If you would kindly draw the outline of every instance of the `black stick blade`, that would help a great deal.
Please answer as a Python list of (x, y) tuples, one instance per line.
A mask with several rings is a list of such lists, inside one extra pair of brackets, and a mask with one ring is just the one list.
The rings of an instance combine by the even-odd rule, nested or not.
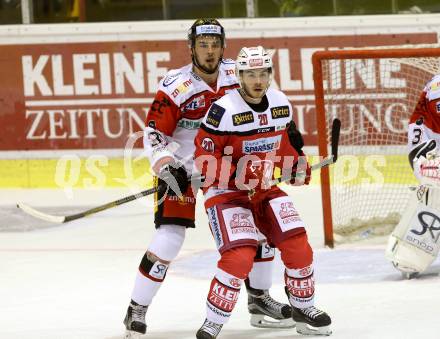
[(331, 150), (333, 157), (333, 162), (337, 162), (336, 161), (338, 157), (338, 152), (339, 138), (340, 134), (341, 122), (339, 119), (335, 118), (333, 121), (331, 135)]

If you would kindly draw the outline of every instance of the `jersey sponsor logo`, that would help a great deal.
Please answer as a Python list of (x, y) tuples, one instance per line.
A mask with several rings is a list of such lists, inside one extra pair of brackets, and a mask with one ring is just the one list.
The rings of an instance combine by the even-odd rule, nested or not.
[(274, 151), (279, 149), (281, 140), (281, 135), (273, 136), (274, 137), (263, 138), (252, 140), (244, 140), (242, 146), (242, 150), (244, 154), (261, 153), (266, 153)]
[(190, 130), (195, 130), (199, 128), (201, 124), (201, 122), (197, 120), (180, 119), (176, 126), (178, 127)]
[(254, 118), (253, 113), (249, 111), (250, 112), (244, 112), (232, 115), (233, 125), (236, 126), (237, 126), (254, 122)]
[(192, 71), (190, 72), (191, 74), (196, 80), (201, 81), (202, 80), (197, 74)]
[(203, 139), (201, 143), (201, 147), (206, 151), (210, 153), (213, 153), (215, 148), (214, 143), (214, 141), (210, 138), (207, 137)]
[(185, 105), (184, 110), (185, 111), (190, 111), (197, 110), (197, 109), (205, 107), (205, 99), (204, 95), (202, 95), (200, 96), (195, 98), (189, 103)]
[(217, 212), (215, 207), (211, 207), (207, 209), (207, 211), (208, 217), (214, 239), (216, 243), (218, 249), (220, 249), (223, 245), (223, 237), (218, 218)]
[(410, 221), (411, 229), (406, 232), (405, 237), (405, 241), (426, 252), (433, 255), (436, 255), (439, 247), (440, 227), (440, 219), (435, 210), (419, 204), (417, 211)]
[(255, 233), (255, 230), (253, 225), (249, 219), (250, 215), (251, 214), (243, 213), (234, 213), (230, 222), (230, 226), (232, 234), (245, 233)]
[(298, 271), (299, 275), (303, 277), (306, 277), (312, 274), (313, 273), (313, 269), (311, 265), (310, 265), (308, 266), (307, 266), (303, 268)]
[(208, 301), (214, 306), (225, 312), (231, 312), (234, 308), (239, 296), (239, 290), (234, 288), (229, 287), (223, 284), (216, 279), (212, 282), (210, 291), (208, 295)]
[(188, 91), (188, 86), (189, 88), (192, 83), (192, 80), (190, 79), (188, 79), (178, 86), (177, 87), (171, 94), (172, 94), (173, 98), (176, 98), (180, 93), (184, 93)]
[(168, 268), (168, 265), (160, 262), (158, 261), (156, 261), (148, 273), (151, 277), (161, 280), (163, 280), (165, 276), (166, 272)]
[(429, 229), (429, 234), (434, 241), (437, 242), (440, 236), (440, 222), (440, 218), (435, 214), (427, 211), (423, 211), (418, 214), (418, 219), (422, 228), (421, 230), (413, 229), (410, 231), (414, 234), (419, 235), (424, 235)]
[(305, 278), (298, 278), (286, 276), (286, 286), (291, 295), (296, 298), (301, 299), (307, 298), (311, 298), (314, 294), (314, 279), (313, 275)]
[(164, 79), (163, 84), (164, 87), (167, 87), (176, 81), (178, 77), (183, 73), (180, 72), (175, 74), (169, 75)]
[(178, 203), (180, 205), (195, 204), (195, 199), (194, 197), (184, 196), (179, 197), (174, 195), (168, 195), (167, 198), (168, 201), (174, 201)]
[(287, 106), (277, 106), (279, 107), (275, 107), (271, 108), (271, 112), (272, 116), (273, 119), (284, 118), (285, 118), (290, 116), (289, 107)]
[(279, 213), (279, 215), (283, 223), (284, 224), (288, 224), (287, 223), (300, 221), (299, 215), (294, 206), (292, 202), (283, 202), (285, 203), (281, 203)]
[(222, 118), (224, 114), (225, 110), (224, 108), (218, 105), (214, 104), (213, 103), (208, 113), (206, 120), (207, 123), (215, 127), (218, 127)]
[(257, 134), (270, 132), (271, 131), (275, 131), (275, 127), (267, 127), (265, 128), (260, 128), (256, 130), (256, 132)]
[(225, 74), (228, 75), (235, 75), (235, 70), (233, 69), (227, 69), (226, 71), (225, 69)]
[(241, 287), (241, 283), (240, 279), (236, 278), (231, 278), (229, 282), (231, 287), (239, 288)]
[(257, 257), (260, 254), (260, 257), (261, 259), (274, 258), (275, 252), (275, 248), (272, 248), (267, 242), (263, 242), (265, 243), (261, 246), (261, 252), (262, 253), (257, 253)]
[(217, 25), (199, 25), (201, 26), (196, 26), (196, 35), (211, 34), (215, 34), (220, 35), (221, 33), (221, 27)]

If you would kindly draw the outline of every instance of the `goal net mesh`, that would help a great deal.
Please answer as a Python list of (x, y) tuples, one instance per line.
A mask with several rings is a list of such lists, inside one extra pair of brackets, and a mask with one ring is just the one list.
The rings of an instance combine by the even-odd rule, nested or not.
[(433, 75), (440, 72), (440, 48), (438, 57), (429, 57), (419, 56), (410, 58), (369, 56), (366, 50), (362, 58), (326, 59), (321, 60), (327, 134), (329, 138), (333, 118), (337, 117), (342, 121), (338, 162), (333, 167), (330, 173), (330, 187), (334, 237), (337, 242), (347, 241), (351, 238), (360, 238), (390, 233), (399, 220), (410, 195), (409, 187), (417, 185), (407, 158), (407, 128), (408, 120), (417, 102), (425, 84)]

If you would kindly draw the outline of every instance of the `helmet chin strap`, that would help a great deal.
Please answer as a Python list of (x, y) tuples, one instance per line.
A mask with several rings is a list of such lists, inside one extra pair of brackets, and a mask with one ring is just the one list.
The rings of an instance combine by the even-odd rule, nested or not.
[(222, 59), (222, 54), (219, 59), (219, 60), (215, 69), (211, 71), (212, 70), (205, 69), (207, 68), (201, 65), (200, 65), (197, 59), (194, 49), (192, 49), (192, 55), (191, 53), (192, 61), (193, 65), (195, 66), (202, 72), (209, 75), (213, 74), (218, 70), (220, 62)]
[[(258, 103), (263, 97), (265, 93), (260, 97), (254, 97), (249, 94), (242, 86), (240, 89), (239, 87), (239, 91), (244, 99), (245, 99), (245, 101), (248, 101), (252, 103)], [(247, 98), (249, 100), (246, 100)]]

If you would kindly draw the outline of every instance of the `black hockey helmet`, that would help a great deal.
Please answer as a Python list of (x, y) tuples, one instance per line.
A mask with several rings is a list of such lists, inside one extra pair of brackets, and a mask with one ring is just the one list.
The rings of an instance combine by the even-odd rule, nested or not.
[(217, 19), (207, 18), (201, 18), (196, 20), (188, 31), (187, 40), (188, 38), (188, 47), (193, 48), (195, 44), (196, 37), (202, 35), (215, 35), (220, 36), (222, 47), (225, 47), (225, 32), (223, 27)]

